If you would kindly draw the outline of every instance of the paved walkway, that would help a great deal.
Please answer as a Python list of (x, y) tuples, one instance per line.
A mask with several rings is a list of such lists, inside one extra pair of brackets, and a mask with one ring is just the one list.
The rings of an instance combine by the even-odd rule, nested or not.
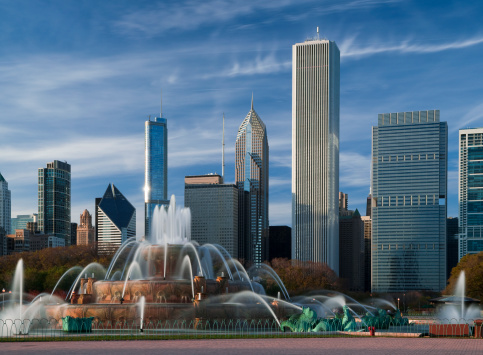
[(99, 354), (103, 355), (114, 354), (193, 354), (225, 355), (248, 354), (278, 355), (283, 354), (341, 354), (368, 353), (375, 354), (406, 355), (410, 352), (417, 352), (423, 354), (483, 354), (483, 340), (474, 339), (394, 338), (303, 338), (285, 339), (251, 339), (203, 340), (111, 341), (59, 342), (32, 342), (4, 343), (0, 344), (0, 353), (39, 354)]

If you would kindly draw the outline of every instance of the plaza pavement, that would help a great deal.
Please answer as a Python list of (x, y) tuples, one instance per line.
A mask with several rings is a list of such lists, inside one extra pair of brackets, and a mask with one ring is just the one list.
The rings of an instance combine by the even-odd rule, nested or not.
[(216, 355), (259, 354), (267, 355), (294, 354), (387, 354), (393, 355), (413, 353), (426, 354), (483, 354), (483, 339), (414, 338), (329, 338), (255, 339), (231, 339), (223, 340), (219, 339), (195, 340), (159, 340), (119, 341), (78, 341), (42, 342), (13, 342), (0, 344), (0, 353), (17, 354), (65, 354), (98, 354), (102, 355), (115, 354), (133, 354), (137, 355), (152, 354), (181, 354), (185, 355), (198, 354)]

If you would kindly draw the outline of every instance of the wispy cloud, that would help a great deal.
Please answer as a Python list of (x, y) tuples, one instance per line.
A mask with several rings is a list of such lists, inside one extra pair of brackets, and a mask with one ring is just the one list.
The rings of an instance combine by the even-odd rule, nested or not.
[(452, 124), (451, 127), (450, 132), (456, 132), (460, 129), (462, 129), (470, 127), (470, 124), (475, 123), (473, 122), (479, 121), (478, 127), (479, 126), (480, 128), (483, 124), (482, 125), (481, 120), (483, 117), (483, 103), (480, 103), (475, 106), (469, 111), (460, 119), (455, 123), (457, 124)]
[(340, 168), (340, 180), (339, 185), (341, 190), (350, 187), (366, 187), (369, 191), (370, 181), (370, 175), (371, 157), (354, 152), (341, 152), (339, 158), (340, 160), (339, 164)]
[(439, 44), (412, 44), (410, 40), (406, 40), (398, 44), (380, 44), (364, 46), (360, 44), (362, 42), (356, 41), (356, 35), (343, 40), (340, 45), (341, 57), (344, 59), (358, 58), (370, 56), (382, 53), (394, 52), (403, 53), (418, 53), (422, 54), (427, 53), (432, 53), (450, 50), (465, 48), (478, 45), (483, 43), (483, 36), (479, 36), (463, 40), (443, 43)]
[(291, 202), (270, 202), (269, 209), (269, 219), (270, 225), (291, 225), (291, 214), (292, 206)]
[(271, 54), (264, 57), (258, 56), (253, 60), (249, 60), (241, 62), (237, 60), (228, 68), (225, 69), (218, 72), (213, 72), (202, 76), (203, 79), (208, 79), (214, 77), (228, 77), (249, 76), (259, 74), (271, 74), (290, 70), (292, 65), (291, 61), (279, 61), (272, 52)]

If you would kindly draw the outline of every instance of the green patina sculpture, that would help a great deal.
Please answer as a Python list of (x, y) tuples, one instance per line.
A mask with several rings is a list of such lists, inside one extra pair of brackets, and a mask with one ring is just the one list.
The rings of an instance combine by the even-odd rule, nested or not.
[(79, 333), (90, 332), (92, 331), (92, 322), (94, 318), (94, 317), (83, 318), (79, 318), (67, 316), (63, 318), (62, 319), (62, 327), (63, 331), (70, 332), (75, 332)]
[(316, 312), (308, 307), (303, 307), (301, 314), (291, 316), (289, 319), (281, 322), (281, 329), (289, 328), (293, 332), (310, 332), (333, 331), (360, 331), (369, 327), (375, 327), (375, 329), (387, 329), (391, 326), (409, 325), (408, 318), (403, 318), (400, 311), (396, 310), (395, 316), (391, 317), (384, 309), (378, 309), (373, 316), (369, 312), (361, 318), (361, 322), (356, 322), (348, 306), (343, 306), (343, 314), (337, 314), (332, 318), (317, 318)]

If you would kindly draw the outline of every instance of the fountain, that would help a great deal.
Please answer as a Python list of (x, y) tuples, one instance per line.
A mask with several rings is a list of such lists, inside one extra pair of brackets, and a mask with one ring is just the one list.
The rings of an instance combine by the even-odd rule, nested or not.
[[(27, 306), (23, 303), (23, 263), (20, 259), (15, 275), (12, 298), (19, 301), (10, 305), (1, 315), (1, 319), (16, 319), (14, 327), (16, 334), (28, 334), (31, 319), (43, 319), (63, 327), (67, 331), (89, 331), (93, 329), (134, 326), (142, 332), (169, 321), (185, 322), (197, 326), (211, 322), (223, 323), (229, 320), (263, 320), (271, 322), (281, 329), (291, 329), (295, 331), (352, 331), (367, 330), (368, 324), (386, 325), (395, 320), (383, 311), (371, 312), (367, 307), (344, 295), (333, 291), (329, 294), (315, 294), (292, 299), (279, 276), (268, 266), (252, 267), (248, 271), (221, 246), (212, 244), (200, 245), (190, 238), (190, 209), (176, 209), (174, 195), (168, 207), (156, 208), (152, 224), (153, 231), (149, 241), (127, 240), (117, 251), (107, 269), (96, 263), (91, 263), (84, 268), (76, 267), (67, 270), (57, 283), (53, 291), (67, 275), (77, 275), (64, 301), (53, 294), (43, 294)], [(271, 277), (280, 289), (277, 297), (267, 296), (259, 281), (263, 277)], [(399, 317), (398, 322), (408, 324)]]

